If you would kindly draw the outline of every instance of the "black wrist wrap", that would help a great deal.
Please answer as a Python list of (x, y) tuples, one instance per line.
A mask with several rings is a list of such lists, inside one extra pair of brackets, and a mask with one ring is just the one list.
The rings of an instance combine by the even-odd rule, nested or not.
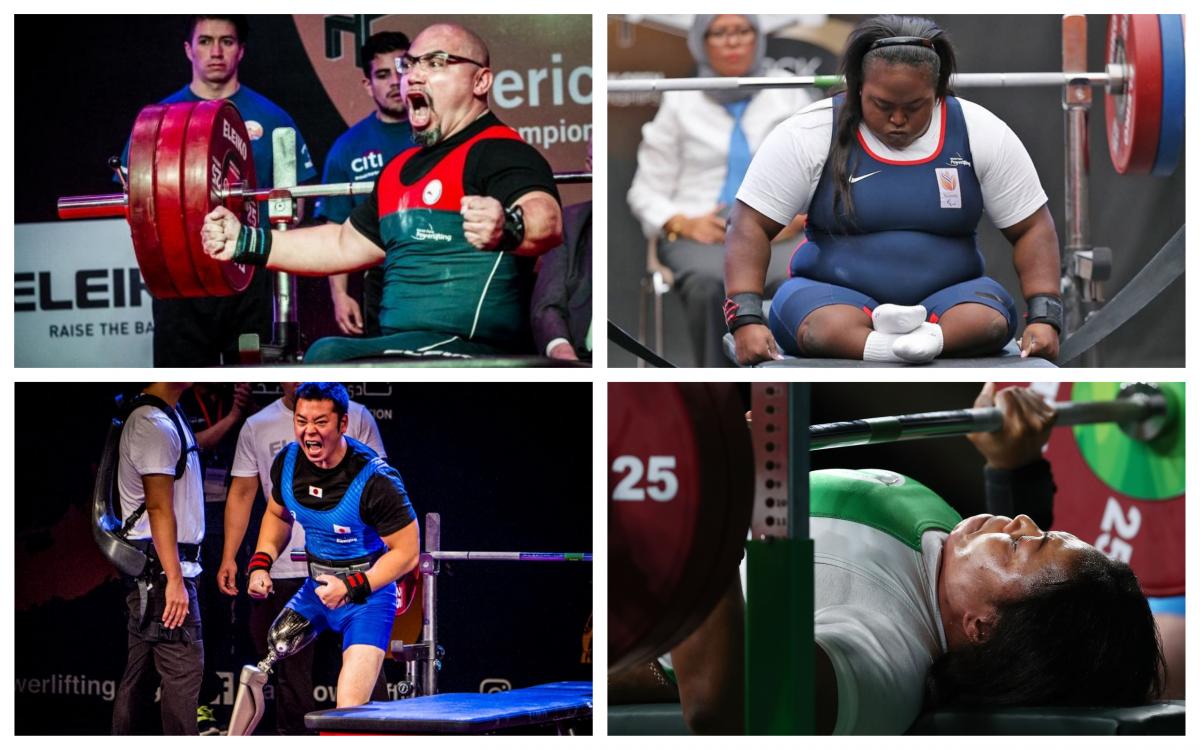
[(525, 225), (522, 207), (518, 204), (506, 209), (502, 238), (496, 250), (500, 252), (513, 252), (524, 242), (525, 234)]
[(1058, 333), (1062, 333), (1064, 316), (1061, 298), (1055, 295), (1043, 294), (1037, 294), (1027, 299), (1026, 325), (1037, 323), (1047, 324), (1055, 328)]
[(766, 321), (763, 311), (763, 301), (761, 295), (754, 293), (737, 293), (726, 298), (723, 308), (725, 318), (729, 331), (732, 332), (745, 325), (752, 324), (759, 324), (766, 325)]

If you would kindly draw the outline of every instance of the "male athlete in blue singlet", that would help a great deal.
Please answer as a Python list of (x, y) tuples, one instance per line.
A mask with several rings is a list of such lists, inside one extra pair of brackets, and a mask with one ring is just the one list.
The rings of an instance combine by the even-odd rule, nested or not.
[[(775, 345), (791, 355), (921, 363), (939, 356), (984, 356), (1000, 351), (1018, 330), (1016, 306), (1005, 288), (985, 274), (975, 230), (984, 211), (1015, 248), (1013, 258), (1027, 310), (1021, 353), (1055, 359), (1062, 322), (1057, 239), (1044, 192), (1028, 153), (1008, 126), (978, 105), (951, 95), (948, 84), (955, 67), (954, 52), (943, 30), (927, 19), (884, 16), (865, 20), (850, 36), (842, 64), (848, 91), (804, 109), (777, 127), (758, 151), (737, 196), (726, 241), (726, 317), (735, 338), (739, 363), (752, 364), (779, 356)], [(771, 238), (797, 213), (808, 213), (805, 238), (792, 257), (789, 279), (776, 294), (766, 314), (761, 299)]]
[(308, 644), (322, 631), (330, 628), (343, 636), (343, 664), (337, 684), (338, 707), (366, 704), (385, 656), (398, 603), (397, 581), (416, 568), (419, 554), (418, 525), (399, 473), (365, 445), (345, 436), (349, 398), (345, 387), (337, 383), (304, 383), (296, 390), (295, 439), (277, 455), (272, 468), (273, 491), (262, 524), (256, 552), (250, 561), (248, 592), (259, 599), (271, 593), (270, 565), (289, 542), (292, 522), (300, 522), (305, 532), (310, 577), (278, 616), (267, 638), (274, 657), (283, 658)]

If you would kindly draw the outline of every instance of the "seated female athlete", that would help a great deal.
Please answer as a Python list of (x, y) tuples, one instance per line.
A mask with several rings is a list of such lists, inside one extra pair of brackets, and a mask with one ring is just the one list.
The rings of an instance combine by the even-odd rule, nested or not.
[[(1022, 356), (1057, 357), (1062, 315), (1058, 242), (1044, 192), (1027, 151), (1008, 125), (982, 107), (952, 95), (948, 84), (955, 68), (955, 53), (944, 31), (927, 19), (884, 15), (861, 23), (851, 35), (841, 62), (847, 91), (808, 107), (779, 125), (759, 149), (738, 192), (726, 239), (726, 315), (741, 365), (779, 357), (778, 349), (796, 356), (922, 363), (939, 356), (986, 356), (1000, 351), (1018, 331), (1016, 306), (1005, 288), (986, 275), (975, 232), (983, 211), (1013, 245), (1013, 260), (1028, 312), (1021, 342)], [(799, 212), (809, 214), (805, 237), (791, 259), (790, 279), (776, 292), (767, 317), (762, 302), (770, 239)]]

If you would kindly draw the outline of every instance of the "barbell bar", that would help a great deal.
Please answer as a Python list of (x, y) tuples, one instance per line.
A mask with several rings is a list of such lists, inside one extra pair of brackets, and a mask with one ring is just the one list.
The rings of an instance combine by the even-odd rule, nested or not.
[[(299, 185), (284, 189), (254, 188), (239, 183), (217, 190), (214, 197), (223, 202), (234, 199), (264, 201), (269, 198), (286, 196), (291, 198), (355, 196), (369, 194), (375, 187), (374, 181), (351, 182)], [(60, 197), (56, 202), (59, 219), (68, 220), (106, 218), (125, 218), (129, 200), (128, 194), (123, 193), (103, 194)], [(555, 172), (554, 179), (556, 184), (583, 184), (592, 182), (592, 172)]]
[[(1105, 87), (1106, 132), (1111, 161), (1118, 174), (1151, 174), (1168, 177), (1176, 169), (1183, 147), (1186, 88), (1183, 20), (1180, 14), (1114, 14), (1109, 17), (1106, 39), (1105, 63), (1103, 72), (999, 72), (959, 73), (952, 77), (949, 85), (960, 88), (1074, 87), (1085, 85)], [(787, 88), (815, 88), (827, 90), (844, 84), (843, 77), (836, 75), (658, 79), (633, 78), (607, 80), (609, 93), (632, 93), (676, 91)]]
[[(815, 88), (827, 90), (844, 84), (844, 77), (836, 75), (811, 75), (805, 76), (749, 77), (717, 77), (638, 79), (611, 79), (606, 82), (609, 93), (642, 93), (693, 90), (767, 89), (776, 88)], [(1027, 72), (963, 73), (954, 75), (950, 81), (951, 88), (1051, 87), (1086, 83), (1093, 86), (1105, 86), (1108, 91), (1115, 93), (1123, 91), (1128, 74), (1126, 66), (1110, 65), (1106, 72), (1082, 73), (1048, 72)]]
[(539, 552), (477, 551), (433, 551), (426, 554), (434, 559), (441, 561), (500, 561), (523, 562), (592, 562), (592, 553), (568, 552)]
[[(985, 407), (870, 418), (814, 425), (810, 426), (810, 451), (843, 447), (965, 435), (969, 433), (999, 431), (1003, 425), (1003, 413), (998, 407)], [(1156, 439), (1173, 422), (1170, 418), (1171, 407), (1167, 396), (1156, 388), (1145, 390), (1143, 384), (1135, 384), (1122, 391), (1116, 400), (1106, 401), (1053, 403), (1056, 427), (1104, 423), (1119, 423), (1131, 437), (1145, 441)]]

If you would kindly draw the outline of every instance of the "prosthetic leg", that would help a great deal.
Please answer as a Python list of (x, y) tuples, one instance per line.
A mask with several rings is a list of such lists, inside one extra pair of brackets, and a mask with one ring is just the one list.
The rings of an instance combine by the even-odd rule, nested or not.
[(288, 657), (309, 645), (319, 635), (308, 620), (288, 606), (282, 610), (272, 624), (267, 636), (268, 652), (265, 658), (256, 665), (244, 665), (239, 678), (239, 686), (228, 731), (228, 736), (244, 736), (251, 735), (260, 721), (265, 711), (263, 688), (275, 662)]

